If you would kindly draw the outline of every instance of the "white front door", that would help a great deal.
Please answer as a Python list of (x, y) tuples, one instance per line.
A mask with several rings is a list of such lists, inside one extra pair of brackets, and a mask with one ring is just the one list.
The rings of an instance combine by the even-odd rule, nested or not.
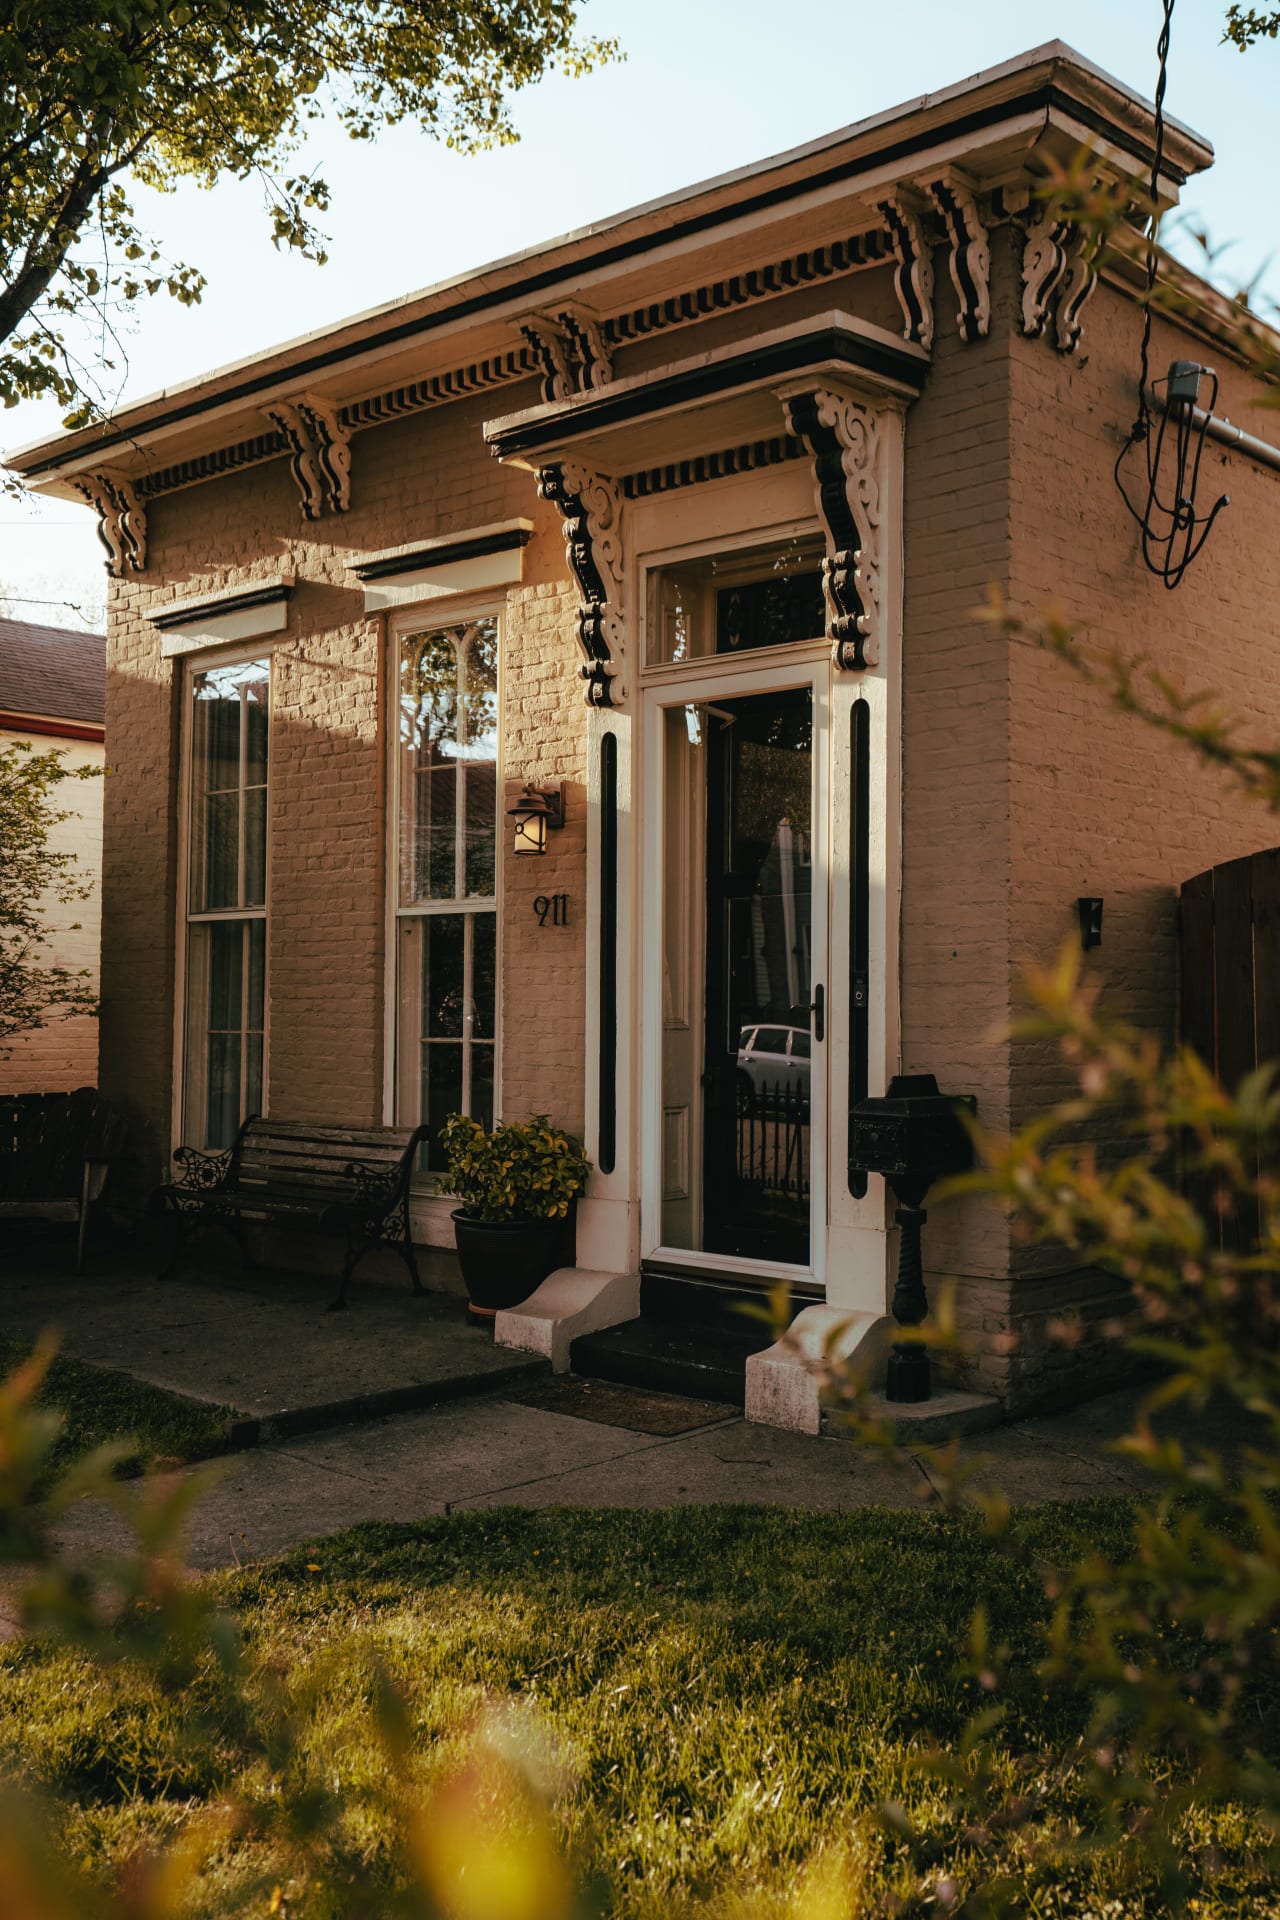
[(822, 658), (781, 660), (759, 653), (673, 676), (645, 694), (643, 723), (648, 803), (644, 828), (642, 1255), (666, 1266), (823, 1285), (828, 1164), (829, 662)]

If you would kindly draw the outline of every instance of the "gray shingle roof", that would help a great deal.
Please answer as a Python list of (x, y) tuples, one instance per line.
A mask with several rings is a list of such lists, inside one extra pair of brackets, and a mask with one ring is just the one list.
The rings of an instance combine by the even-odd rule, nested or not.
[(102, 725), (105, 708), (105, 635), (0, 618), (0, 710)]

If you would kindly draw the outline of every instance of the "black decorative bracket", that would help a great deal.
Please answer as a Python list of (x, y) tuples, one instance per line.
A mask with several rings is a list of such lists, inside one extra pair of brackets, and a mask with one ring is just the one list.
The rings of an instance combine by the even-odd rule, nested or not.
[(1053, 314), (1055, 345), (1064, 355), (1076, 352), (1081, 338), (1083, 311), (1097, 284), (1096, 246), (1075, 226), (1049, 205), (1028, 223), (1023, 253), (1021, 330), (1026, 337), (1040, 338)]
[(840, 670), (859, 671), (880, 664), (880, 607), (881, 429), (878, 414), (839, 390), (816, 388), (784, 395), (784, 408), (791, 432), (804, 443), (813, 460), (817, 507), (827, 535), (828, 551), (822, 565), (833, 661)]
[(931, 239), (928, 233), (923, 205), (913, 196), (896, 191), (878, 203), (878, 209), (886, 223), (896, 258), (894, 285), (904, 322), (903, 337), (929, 351), (932, 347), (934, 328), (933, 298), (934, 276)]
[(534, 314), (520, 328), (535, 357), (541, 381), (541, 396), (544, 403), (563, 401), (577, 394), (600, 390), (612, 381), (611, 355), (596, 317), (568, 308), (556, 315)]
[(71, 484), (98, 513), (98, 537), (106, 552), (108, 573), (117, 578), (145, 571), (147, 547), (147, 521), (145, 508), (128, 477), (112, 468), (76, 477)]
[(300, 396), (292, 401), (278, 401), (263, 410), (286, 440), (290, 455), (290, 472), (297, 488), (304, 520), (319, 520), (326, 512), (346, 512), (351, 506), (351, 472), (350, 429), (341, 421), (333, 404), (315, 396)]
[(950, 247), (949, 260), (950, 275), (959, 301), (958, 326), (962, 339), (969, 342), (988, 334), (990, 322), (990, 243), (973, 186), (952, 168), (929, 182), (929, 191), (946, 227)]
[(581, 593), (576, 625), (588, 706), (604, 708), (617, 707), (626, 691), (618, 676), (623, 648), (621, 610), (622, 588), (621, 518), (623, 499), (615, 482), (569, 461), (546, 466), (538, 473), (538, 493), (558, 509), (563, 523), (567, 560)]

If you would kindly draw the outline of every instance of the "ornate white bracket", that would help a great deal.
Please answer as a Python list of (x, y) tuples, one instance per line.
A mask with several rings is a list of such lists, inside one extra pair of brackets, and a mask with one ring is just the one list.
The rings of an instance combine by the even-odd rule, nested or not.
[(290, 451), (290, 470), (298, 491), (303, 519), (317, 520), (327, 512), (346, 512), (351, 506), (351, 468), (350, 431), (339, 420), (336, 408), (329, 402), (314, 396), (299, 396), (292, 402), (277, 401), (263, 411), (287, 440)]
[(576, 394), (595, 391), (609, 384), (613, 376), (610, 351), (596, 317), (567, 308), (557, 315), (535, 314), (520, 329), (535, 354), (541, 378), (542, 400), (547, 403), (567, 399)]
[(1063, 353), (1074, 353), (1080, 343), (1083, 311), (1097, 284), (1094, 247), (1080, 230), (1049, 206), (1029, 223), (1023, 254), (1022, 272), (1023, 290), (1021, 327), (1024, 334), (1035, 339), (1045, 332), (1050, 315), (1054, 311), (1055, 346)]
[(577, 639), (584, 658), (580, 671), (586, 683), (587, 705), (606, 708), (618, 706), (627, 691), (619, 676), (624, 648), (621, 610), (623, 575), (621, 535), (622, 493), (613, 480), (568, 461), (545, 466), (538, 474), (538, 493), (558, 509), (563, 522), (567, 560), (580, 589), (580, 603), (576, 624)]
[(813, 459), (816, 504), (828, 539), (823, 571), (833, 661), (838, 669), (857, 671), (878, 665), (882, 655), (881, 557), (882, 439), (879, 417), (873, 410), (839, 390), (820, 388), (784, 394), (783, 404), (790, 431), (803, 441)]
[(932, 246), (919, 205), (915, 200), (898, 191), (878, 203), (878, 209), (887, 225), (897, 261), (894, 278), (895, 290), (904, 320), (903, 338), (928, 350), (932, 347), (934, 328), (933, 302), (934, 284)]
[(959, 300), (958, 326), (962, 339), (969, 342), (988, 334), (990, 322), (990, 244), (972, 186), (952, 169), (929, 183), (929, 191), (945, 223), (950, 245), (949, 272)]
[(98, 536), (107, 554), (108, 571), (114, 577), (143, 572), (146, 566), (147, 527), (146, 511), (128, 477), (112, 468), (74, 478), (73, 487), (96, 509), (98, 516)]

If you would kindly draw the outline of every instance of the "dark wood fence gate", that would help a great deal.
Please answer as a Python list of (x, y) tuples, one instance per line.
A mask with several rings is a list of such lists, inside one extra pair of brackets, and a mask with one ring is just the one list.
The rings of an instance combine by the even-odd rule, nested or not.
[[(1179, 1031), (1182, 1042), (1195, 1050), (1228, 1090), (1260, 1063), (1280, 1060), (1280, 848), (1276, 848), (1219, 865), (1184, 883), (1180, 892), (1180, 966)], [(1246, 1220), (1243, 1207), (1235, 1216), (1219, 1219), (1222, 1243), (1239, 1249), (1255, 1243), (1258, 1230), (1256, 1211)]]

